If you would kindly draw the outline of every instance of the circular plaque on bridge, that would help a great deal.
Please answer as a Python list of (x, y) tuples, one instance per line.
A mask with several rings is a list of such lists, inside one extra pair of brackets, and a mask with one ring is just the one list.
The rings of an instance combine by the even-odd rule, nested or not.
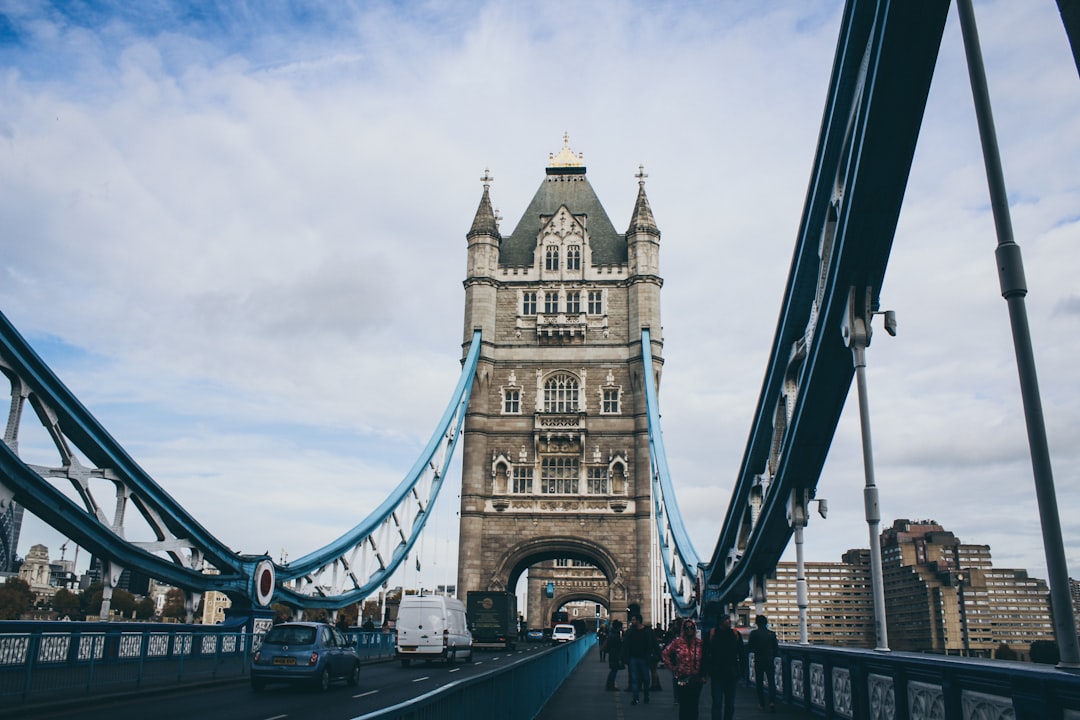
[(255, 595), (255, 599), (258, 605), (264, 607), (268, 606), (272, 599), (275, 587), (275, 572), (273, 564), (269, 559), (263, 559), (256, 566), (254, 575)]

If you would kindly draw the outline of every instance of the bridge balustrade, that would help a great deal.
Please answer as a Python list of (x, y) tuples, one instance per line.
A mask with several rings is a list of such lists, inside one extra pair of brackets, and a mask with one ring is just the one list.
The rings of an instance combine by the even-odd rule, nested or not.
[[(262, 635), (249, 633), (244, 626), (155, 623), (11, 621), (0, 623), (0, 708), (9, 709), (40, 702), (54, 702), (90, 696), (99, 696), (151, 687), (247, 677), (251, 653), (257, 648)], [(346, 633), (353, 641), (361, 659), (369, 661), (394, 657), (394, 639), (391, 633), (354, 631)]]
[(461, 718), (482, 718), (486, 720), (515, 720), (535, 717), (588, 652), (596, 646), (596, 633), (588, 633), (574, 641), (563, 644), (534, 658), (512, 664), (489, 673), (454, 682), (404, 703), (361, 716), (355, 720), (395, 720), (402, 719), (435, 720), (455, 720)]
[[(821, 646), (783, 645), (774, 667), (778, 699), (826, 718), (865, 718), (872, 720), (950, 718), (982, 718), (986, 720), (1080, 720), (1080, 675), (1050, 666), (1019, 662), (900, 652), (885, 652)], [(753, 684), (754, 656), (750, 654), (750, 679)]]

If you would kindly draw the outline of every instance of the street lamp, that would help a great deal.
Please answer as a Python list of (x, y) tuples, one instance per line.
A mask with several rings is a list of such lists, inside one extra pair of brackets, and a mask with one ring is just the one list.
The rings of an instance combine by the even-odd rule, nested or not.
[(789, 523), (794, 529), (794, 535), (796, 551), (796, 589), (799, 618), (799, 644), (805, 645), (809, 644), (807, 626), (808, 602), (808, 589), (805, 575), (803, 546), (804, 540), (804, 529), (808, 521), (807, 506), (812, 503), (817, 503), (817, 509), (822, 519), (826, 518), (828, 510), (827, 499), (810, 499), (811, 490), (802, 489), (792, 491), (789, 501), (788, 512)]
[(889, 651), (887, 634), (880, 541), (880, 512), (878, 500), (878, 489), (875, 481), (870, 424), (868, 392), (866, 377), (866, 348), (870, 343), (872, 332), (871, 321), (874, 314), (885, 315), (885, 330), (894, 337), (896, 332), (896, 316), (891, 310), (881, 313), (871, 310), (872, 287), (864, 288), (865, 293), (861, 298), (855, 286), (848, 289), (847, 310), (840, 329), (845, 343), (852, 351), (858, 392), (865, 480), (864, 497), (865, 515), (869, 531), (872, 587), (873, 593), (876, 635), (876, 651)]

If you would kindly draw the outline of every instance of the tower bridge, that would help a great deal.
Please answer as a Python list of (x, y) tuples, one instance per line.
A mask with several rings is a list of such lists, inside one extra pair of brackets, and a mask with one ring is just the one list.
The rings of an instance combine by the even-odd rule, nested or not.
[[(513, 230), (504, 236), (492, 206), (492, 176), (485, 172), (481, 197), (467, 240), (461, 376), (429, 442), (402, 481), (371, 514), (332, 543), (285, 564), (264, 554), (241, 554), (220, 542), (141, 468), (42, 360), (5, 316), (0, 315), (0, 369), (11, 384), (11, 402), (0, 452), (0, 505), (24, 507), (105, 561), (105, 607), (123, 569), (138, 569), (186, 591), (190, 608), (210, 589), (223, 592), (254, 617), (277, 601), (304, 610), (341, 608), (370, 596), (398, 570), (422, 533), (440, 494), (456, 445), (462, 442), (458, 591), (513, 589), (531, 565), (555, 559), (581, 560), (597, 568), (607, 586), (562, 589), (544, 610), (578, 598), (602, 603), (613, 613), (637, 604), (650, 624), (677, 615), (717, 616), (747, 598), (765, 608), (769, 577), (792, 537), (797, 543), (852, 380), (859, 392), (866, 470), (865, 505), (872, 573), (880, 578), (879, 513), (864, 392), (867, 347), (925, 107), (949, 2), (880, 3), (852, 0), (845, 11), (812, 172), (773, 344), (731, 500), (710, 556), (701, 558), (688, 539), (664, 451), (658, 400), (663, 367), (661, 234), (646, 193), (644, 167), (637, 174), (637, 194), (616, 225), (589, 183), (583, 155), (566, 138), (549, 160), (542, 182)], [(1014, 326), (1055, 607), (1068, 607), (1068, 585), (1037, 392), (1023, 318), (1024, 279), (1018, 248), (1007, 232), (998, 239), (999, 276)], [(979, 61), (968, 0), (960, 2), (992, 193), (999, 192), (992, 127), (979, 97)], [(19, 455), (20, 429), (35, 420), (47, 431), (57, 456), (53, 464), (29, 463)], [(1054, 616), (1063, 668), (1080, 668), (1073, 621), (1065, 612)], [(135, 514), (153, 530), (154, 541), (128, 542), (124, 528)], [(877, 650), (888, 651), (885, 616), (876, 613)], [(113, 491), (112, 498), (96, 494), (102, 484)]]

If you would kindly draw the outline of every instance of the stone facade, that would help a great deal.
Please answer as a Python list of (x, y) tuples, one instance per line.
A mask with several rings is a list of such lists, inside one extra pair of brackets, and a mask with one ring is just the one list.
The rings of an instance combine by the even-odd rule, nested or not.
[(650, 329), (656, 383), (662, 366), (658, 268), (659, 236), (644, 190), (644, 173), (638, 174), (639, 190), (627, 233), (616, 233), (586, 177), (584, 164), (565, 146), (550, 162), (544, 181), (512, 235), (502, 236), (488, 195), (491, 178), (485, 176), (481, 202), (469, 234), (464, 331), (465, 352), (475, 329), (482, 330), (482, 348), (464, 430), (458, 588), (462, 597), (470, 590), (514, 589), (520, 576), (532, 565), (555, 559), (581, 560), (595, 566), (607, 580), (603, 592), (565, 587), (545, 607), (577, 599), (599, 602), (611, 611), (624, 611), (630, 603), (641, 604), (646, 622), (654, 595), (654, 544), (650, 531), (650, 465), (640, 342), (642, 329)]

